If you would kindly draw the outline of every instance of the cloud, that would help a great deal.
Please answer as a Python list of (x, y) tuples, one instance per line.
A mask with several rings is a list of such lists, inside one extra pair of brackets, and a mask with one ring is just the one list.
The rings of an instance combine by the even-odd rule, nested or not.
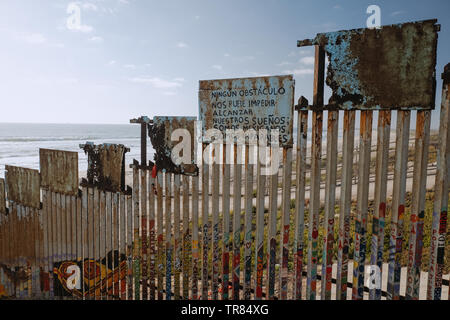
[(278, 66), (282, 66), (289, 65), (292, 63), (285, 61), (282, 62), (278, 64), (276, 65)]
[(147, 77), (143, 76), (145, 77), (138, 77), (130, 78), (129, 81), (134, 83), (147, 84), (148, 84), (158, 89), (171, 89), (175, 88), (180, 87), (182, 86), (180, 82), (181, 81), (170, 81), (166, 80), (156, 77)]
[(96, 43), (102, 43), (104, 41), (102, 37), (96, 36), (92, 36), (94, 37), (89, 38), (89, 41)]
[(178, 48), (185, 48), (189, 46), (185, 43), (183, 42), (178, 42), (177, 45)]
[(109, 65), (111, 66), (116, 64), (116, 61), (114, 60), (110, 60), (108, 64)]
[(211, 67), (217, 70), (222, 70), (223, 69), (221, 65), (214, 65)]
[(391, 13), (391, 16), (395, 16), (404, 14), (406, 12), (402, 10), (398, 10), (400, 11), (395, 11)]
[(198, 16), (197, 14), (195, 17), (195, 20), (199, 20), (200, 18), (199, 14)]
[(299, 68), (301, 69), (286, 70), (282, 72), (285, 74), (303, 75), (313, 74), (314, 72), (314, 70), (309, 68)]
[(127, 0), (118, 0), (119, 3), (124, 4), (128, 4), (131, 3)]
[(84, 3), (82, 3), (81, 6), (83, 10), (92, 11), (97, 11), (98, 9), (98, 8), (95, 4), (88, 2)]
[(130, 69), (134, 69), (137, 67), (133, 64), (126, 64), (125, 63), (124, 68)]
[(165, 91), (163, 92), (162, 93), (162, 94), (168, 96), (173, 96), (178, 94), (175, 92), (169, 91)]
[(225, 57), (230, 57), (230, 54), (229, 53), (225, 53), (224, 56)]
[(45, 36), (40, 33), (32, 33), (30, 34), (20, 34), (16, 37), (20, 40), (26, 42), (26, 43), (35, 45), (38, 44), (43, 44), (47, 42), (47, 40)]
[(300, 59), (300, 63), (307, 65), (314, 65), (315, 58), (312, 56), (308, 56), (304, 57)]
[(179, 82), (184, 82), (185, 80), (185, 79), (181, 77), (176, 77), (178, 78), (174, 78), (173, 80)]

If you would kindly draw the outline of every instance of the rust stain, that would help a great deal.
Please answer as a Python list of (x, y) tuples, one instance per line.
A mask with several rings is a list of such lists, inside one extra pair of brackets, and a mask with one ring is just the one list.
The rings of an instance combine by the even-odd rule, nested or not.
[(39, 150), (40, 157), (41, 186), (54, 192), (71, 195), (77, 195), (78, 191), (78, 152), (72, 152), (59, 150), (41, 149)]
[(0, 214), (6, 214), (6, 202), (5, 185), (5, 181), (4, 179), (0, 179)]
[(318, 34), (311, 42), (299, 42), (298, 45), (310, 44), (323, 46), (330, 62), (328, 66), (326, 84), (332, 88), (332, 95), (329, 101), (329, 105), (345, 109), (377, 110), (390, 109), (434, 109), (436, 84), (435, 75), (437, 36), (438, 29), (437, 20), (427, 20), (386, 26), (376, 29), (357, 29)]
[(6, 184), (9, 200), (22, 205), (39, 209), (40, 207), (40, 176), (39, 171), (31, 169), (20, 167), (5, 165), (6, 173), (5, 172)]
[(92, 143), (87, 143), (80, 146), (88, 156), (88, 161), (87, 180), (81, 182), (84, 185), (94, 186), (102, 190), (113, 192), (117, 192), (124, 191), (125, 187), (125, 153), (130, 150), (122, 144), (105, 144), (95, 145)]
[[(148, 128), (148, 132), (152, 145), (155, 150), (155, 154), (154, 158), (157, 170), (165, 170), (172, 173), (198, 176), (198, 167), (194, 164), (195, 158), (195, 127), (196, 117), (154, 117), (153, 122)], [(175, 146), (183, 141), (172, 141), (172, 133), (178, 129), (185, 129), (188, 131), (190, 138), (190, 162), (177, 165), (172, 161), (172, 151)], [(182, 153), (181, 156), (185, 156)]]

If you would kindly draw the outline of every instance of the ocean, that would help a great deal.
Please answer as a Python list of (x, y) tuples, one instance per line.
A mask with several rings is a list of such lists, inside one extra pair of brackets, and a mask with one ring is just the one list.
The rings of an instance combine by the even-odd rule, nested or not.
[[(5, 165), (9, 165), (20, 166), (33, 169), (39, 169), (39, 148), (55, 149), (78, 152), (79, 156), (79, 171), (86, 171), (87, 167), (87, 158), (83, 150), (79, 148), (79, 144), (83, 144), (89, 141), (95, 144), (108, 143), (122, 144), (130, 148), (130, 152), (126, 153), (126, 164), (132, 163), (133, 158), (140, 160), (140, 126), (135, 124), (114, 125), (108, 124), (45, 124), (23, 123), (0, 123), (0, 177), (4, 177)], [(150, 144), (149, 149), (148, 159), (153, 159)]]

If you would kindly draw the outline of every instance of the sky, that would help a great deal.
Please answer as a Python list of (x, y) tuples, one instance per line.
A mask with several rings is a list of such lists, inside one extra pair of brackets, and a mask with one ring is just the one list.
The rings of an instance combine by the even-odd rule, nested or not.
[[(441, 25), (438, 42), (437, 63), (437, 107), (440, 103), (442, 82), (440, 78), (444, 65), (450, 61), (450, 0), (407, 1), (255, 0), (225, 1), (187, 0), (92, 0), (82, 1), (48, 0), (0, 0), (0, 122), (85, 123), (129, 123), (129, 119), (143, 115), (167, 115), (198, 116), (198, 80), (286, 74), (295, 74), (295, 101), (302, 95), (312, 101), (314, 52), (312, 47), (296, 48), (297, 40), (312, 38), (318, 33), (366, 27), (367, 7), (373, 3), (381, 8), (381, 25), (436, 18)], [(67, 9), (74, 5), (79, 8), (80, 25), (76, 29), (71, 26), (73, 12)]]

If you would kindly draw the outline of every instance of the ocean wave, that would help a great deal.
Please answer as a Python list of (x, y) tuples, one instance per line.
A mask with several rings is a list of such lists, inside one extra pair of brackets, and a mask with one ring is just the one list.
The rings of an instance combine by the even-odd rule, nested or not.
[(41, 141), (45, 142), (58, 141), (81, 141), (102, 140), (115, 140), (119, 141), (122, 140), (139, 139), (139, 137), (132, 136), (128, 137), (111, 137), (89, 136), (69, 136), (65, 137), (0, 137), (0, 142), (37, 142)]

